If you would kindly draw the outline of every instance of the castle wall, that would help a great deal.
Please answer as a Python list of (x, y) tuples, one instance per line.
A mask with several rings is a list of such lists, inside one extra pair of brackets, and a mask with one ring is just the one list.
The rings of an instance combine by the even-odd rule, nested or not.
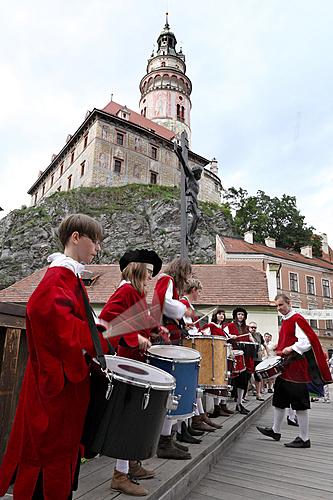
[[(32, 193), (32, 205), (37, 204), (43, 197), (48, 196), (57, 191), (67, 191), (74, 188), (92, 186), (120, 186), (131, 183), (156, 184), (170, 186), (180, 186), (180, 170), (178, 160), (173, 150), (173, 145), (167, 143), (158, 137), (151, 137), (146, 133), (134, 130), (131, 126), (121, 125), (98, 118), (68, 150), (64, 156), (60, 156), (46, 177)], [(220, 203), (220, 180), (205, 169), (200, 184), (199, 200)], [(123, 144), (119, 144), (119, 133), (122, 137)], [(195, 162), (189, 161), (190, 167), (194, 166)]]

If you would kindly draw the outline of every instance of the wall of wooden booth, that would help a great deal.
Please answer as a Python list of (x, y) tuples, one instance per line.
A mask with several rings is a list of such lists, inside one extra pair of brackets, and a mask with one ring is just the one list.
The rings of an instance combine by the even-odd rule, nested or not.
[(25, 306), (11, 303), (0, 303), (0, 461), (4, 453), (14, 417), (26, 364), (28, 354), (25, 327)]

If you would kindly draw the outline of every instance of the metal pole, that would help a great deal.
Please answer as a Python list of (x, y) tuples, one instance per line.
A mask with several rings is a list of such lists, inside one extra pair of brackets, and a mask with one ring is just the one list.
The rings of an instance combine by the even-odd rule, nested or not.
[[(186, 189), (185, 174), (183, 166), (180, 161), (181, 169), (181, 232), (180, 236), (181, 240), (181, 259), (188, 259), (188, 243), (187, 239), (188, 231), (187, 210), (186, 195)], [(187, 134), (184, 130), (181, 135), (181, 142), (182, 156), (186, 164), (188, 164), (188, 143)]]

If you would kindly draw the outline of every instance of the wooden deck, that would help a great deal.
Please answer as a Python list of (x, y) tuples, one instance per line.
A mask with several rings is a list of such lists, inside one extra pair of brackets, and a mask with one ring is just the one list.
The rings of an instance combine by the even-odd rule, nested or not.
[[(270, 398), (266, 398), (266, 402), (260, 403), (250, 396), (250, 401), (246, 406), (252, 411), (248, 417), (236, 414), (228, 418), (219, 417), (218, 421), (223, 424), (223, 428), (213, 433), (204, 435), (202, 443), (198, 445), (190, 445), (192, 460), (186, 461), (164, 460), (155, 457), (144, 462), (146, 466), (156, 470), (156, 478), (141, 482), (150, 492), (146, 500), (212, 500), (216, 499), (233, 500), (272, 500), (291, 499), (298, 500), (333, 499), (333, 400), (330, 404), (313, 403), (310, 420), (310, 428), (312, 448), (303, 450), (286, 449), (282, 443), (292, 440), (297, 434), (297, 428), (284, 425), (281, 442), (276, 442), (259, 434), (255, 425), (271, 425), (272, 413)], [(115, 460), (105, 457), (98, 457), (83, 464), (80, 473), (79, 489), (74, 496), (74, 500), (127, 500), (134, 498), (111, 490), (110, 486)], [(8, 499), (13, 497), (8, 494), (2, 498)]]
[(258, 433), (254, 425), (270, 426), (272, 421), (272, 408), (267, 409), (260, 419), (252, 424), (249, 428), (212, 468), (186, 498), (186, 500), (208, 500), (219, 499), (228, 500), (255, 499), (272, 500), (291, 499), (298, 500), (333, 499), (333, 392), (331, 388), (331, 403), (316, 402), (312, 404), (310, 416), (310, 432), (312, 447), (308, 449), (292, 449), (284, 447), (283, 443), (293, 440), (297, 435), (297, 428), (289, 426), (285, 423), (282, 429), (282, 437), (279, 443)]

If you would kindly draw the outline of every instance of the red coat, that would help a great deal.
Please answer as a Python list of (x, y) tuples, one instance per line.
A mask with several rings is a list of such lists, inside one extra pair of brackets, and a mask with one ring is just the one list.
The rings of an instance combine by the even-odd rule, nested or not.
[[(121, 338), (117, 338), (119, 342), (117, 350), (117, 355), (141, 361), (145, 361), (145, 352), (138, 349), (138, 333), (146, 338), (150, 338), (151, 332), (150, 328), (153, 322), (149, 315), (148, 305), (144, 294), (140, 294), (130, 283), (125, 283), (118, 288), (110, 297), (99, 316), (103, 320), (109, 322), (116, 318), (120, 317), (119, 325), (125, 332), (128, 324), (128, 330), (133, 332), (125, 335)], [(135, 318), (139, 318), (138, 322)]]
[[(307, 336), (311, 344), (313, 355), (322, 379), (324, 383), (328, 383), (332, 382), (332, 378), (328, 368), (326, 358), (316, 334), (304, 317), (297, 313), (295, 313), (289, 318), (283, 320), (279, 334), (279, 340), (276, 350), (277, 354), (281, 355), (284, 348), (293, 345), (298, 340), (295, 334), (297, 324)], [(290, 364), (286, 366), (281, 376), (284, 380), (295, 382), (309, 383), (312, 380), (307, 359), (304, 357), (300, 359), (293, 360)]]
[[(152, 302), (152, 310), (156, 320), (161, 322), (163, 313), (166, 293), (171, 279), (173, 287), (173, 293), (172, 298), (179, 301), (179, 297), (174, 280), (171, 276), (162, 274), (158, 279), (155, 285), (153, 297)], [(176, 344), (180, 342), (181, 336), (181, 331), (178, 326), (178, 322), (176, 318), (171, 318), (172, 322), (165, 319), (163, 323), (165, 327), (169, 330), (170, 334), (170, 341)]]
[[(227, 325), (230, 335), (235, 335), (237, 336), (242, 335), (238, 342), (251, 342), (249, 335), (245, 335), (248, 333), (248, 329), (247, 325), (242, 325), (242, 327), (235, 323), (236, 322), (232, 322)], [(254, 356), (249, 356), (244, 354), (244, 358), (246, 369), (249, 373), (254, 373)], [(237, 339), (232, 340), (233, 349), (240, 349)]]
[[(38, 476), (42, 472), (43, 478), (44, 500), (66, 500), (71, 492), (78, 455), (83, 425), (89, 399), (89, 368), (83, 355), (82, 349), (93, 355), (94, 351), (83, 300), (76, 276), (72, 271), (63, 267), (48, 268), (44, 277), (32, 295), (27, 305), (26, 329), (29, 352), (29, 356), (14, 422), (3, 461), (0, 470), (0, 496), (5, 494), (15, 472), (14, 500), (29, 500), (32, 496)], [(107, 343), (101, 338), (103, 347), (107, 352)]]
[(221, 336), (225, 338), (228, 338), (226, 334), (223, 329), (226, 324), (223, 326), (224, 325), (219, 325), (213, 322), (205, 324), (202, 328), (202, 330), (207, 329), (205, 328), (210, 328), (211, 335), (214, 336)]

